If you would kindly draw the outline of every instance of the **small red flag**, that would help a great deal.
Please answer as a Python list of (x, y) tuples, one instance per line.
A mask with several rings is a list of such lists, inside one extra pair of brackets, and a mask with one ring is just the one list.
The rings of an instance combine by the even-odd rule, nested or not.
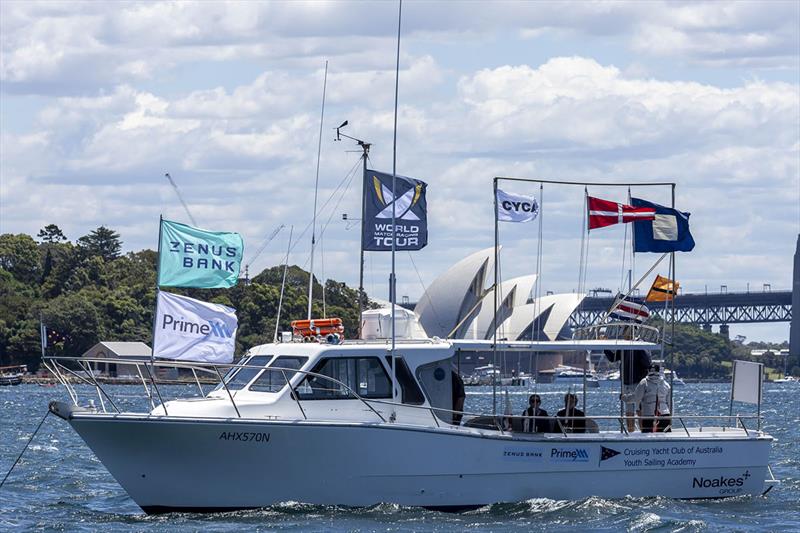
[(647, 207), (635, 207), (588, 196), (588, 230), (609, 226), (620, 223), (628, 223), (637, 220), (655, 220), (655, 209)]

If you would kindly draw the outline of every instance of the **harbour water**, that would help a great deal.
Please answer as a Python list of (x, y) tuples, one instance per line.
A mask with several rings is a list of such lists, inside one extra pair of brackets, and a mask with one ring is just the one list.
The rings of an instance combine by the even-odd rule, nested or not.
[[(594, 497), (577, 501), (532, 500), (510, 504), (499, 504), (456, 515), (387, 504), (362, 509), (330, 506), (318, 506), (289, 502), (257, 510), (204, 515), (196, 514), (144, 515), (65, 421), (50, 416), (0, 492), (0, 531), (262, 531), (285, 530), (320, 531), (499, 531), (506, 530), (543, 531), (798, 531), (800, 527), (800, 385), (793, 383), (765, 385), (762, 411), (765, 418), (764, 429), (777, 439), (770, 458), (775, 475), (784, 482), (764, 497), (745, 497), (722, 500), (679, 501), (661, 498), (609, 500)], [(45, 413), (49, 400), (68, 400), (66, 393), (58, 386), (21, 385), (0, 388), (0, 476), (4, 476)], [(675, 388), (676, 413), (687, 415), (725, 414), (728, 410), (729, 385), (697, 383)], [(587, 391), (587, 415), (618, 412), (617, 392), (612, 386)], [(491, 411), (492, 387), (468, 388), (467, 411)], [(563, 406), (564, 385), (539, 385), (544, 407), (551, 415)], [(132, 406), (140, 405), (140, 389), (135, 386), (114, 385), (114, 394)], [(534, 387), (509, 389), (514, 413), (521, 413)], [(735, 411), (750, 414), (749, 406), (741, 405)], [(414, 458), (391, 457), (386, 460), (410, 460)], [(500, 396), (499, 405), (504, 406), (504, 396)], [(654, 473), (653, 484), (660, 482)], [(214, 465), (197, 465), (198, 469)]]

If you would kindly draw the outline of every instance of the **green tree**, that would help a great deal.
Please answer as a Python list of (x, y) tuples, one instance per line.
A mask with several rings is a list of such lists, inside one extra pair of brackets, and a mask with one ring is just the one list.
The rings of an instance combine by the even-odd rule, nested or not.
[(46, 243), (59, 243), (68, 240), (61, 230), (57, 225), (53, 224), (49, 224), (42, 229), (41, 229), (37, 235), (37, 237)]
[(40, 254), (35, 241), (30, 236), (23, 234), (2, 234), (0, 238), (0, 268), (9, 272), (17, 279), (27, 284), (38, 284), (40, 277)]
[(101, 226), (88, 234), (78, 239), (77, 243), (85, 255), (102, 257), (107, 263), (119, 257), (122, 246), (119, 234), (108, 228)]

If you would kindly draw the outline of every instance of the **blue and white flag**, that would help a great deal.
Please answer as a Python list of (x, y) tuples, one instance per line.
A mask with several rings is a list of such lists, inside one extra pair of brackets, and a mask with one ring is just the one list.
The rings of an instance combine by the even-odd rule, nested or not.
[(661, 253), (677, 251), (690, 251), (694, 248), (695, 243), (689, 229), (689, 218), (691, 214), (633, 197), (631, 201), (633, 207), (655, 208), (655, 216), (653, 220), (637, 220), (633, 221), (634, 231), (634, 252), (652, 252)]
[(178, 360), (218, 363), (231, 363), (233, 359), (236, 333), (238, 325), (235, 309), (166, 292), (158, 291), (153, 352), (153, 357)]

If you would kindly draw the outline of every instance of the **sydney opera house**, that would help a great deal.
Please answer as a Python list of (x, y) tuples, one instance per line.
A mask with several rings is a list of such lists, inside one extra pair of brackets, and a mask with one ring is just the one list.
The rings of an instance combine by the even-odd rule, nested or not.
[[(534, 298), (533, 292), (537, 279), (536, 275), (522, 276), (504, 281), (500, 284), (496, 325), (493, 308), (495, 297), (491, 278), (494, 266), (494, 248), (489, 248), (472, 254), (452, 266), (432, 282), (412, 310), (405, 310), (398, 326), (398, 335), (409, 338), (430, 337), (465, 339), (493, 339), (496, 329), (497, 339), (514, 340), (554, 340), (572, 337), (567, 321), (585, 297), (581, 293), (550, 294)], [(562, 363), (577, 362), (564, 359), (570, 355), (558, 353), (533, 355), (524, 353), (505, 353), (497, 355), (506, 375), (513, 371), (530, 373), (550, 369)], [(364, 313), (364, 338), (382, 337), (381, 331), (388, 331), (389, 309), (378, 309)], [(460, 363), (462, 374), (470, 373), (474, 367), (492, 363), (492, 353), (472, 353), (462, 355)]]

